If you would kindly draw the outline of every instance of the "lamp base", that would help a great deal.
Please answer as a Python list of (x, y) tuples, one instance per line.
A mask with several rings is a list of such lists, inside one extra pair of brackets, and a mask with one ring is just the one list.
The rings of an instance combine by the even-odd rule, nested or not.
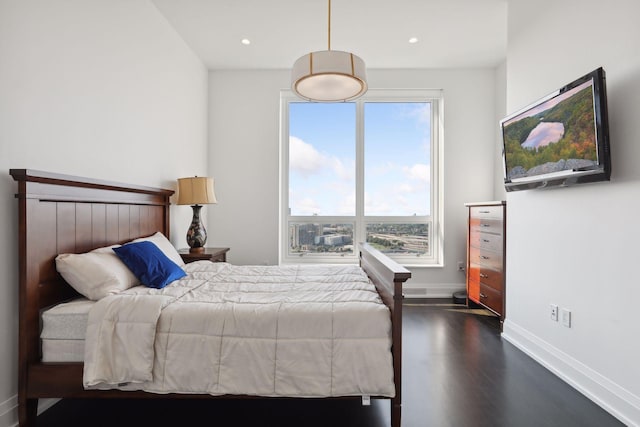
[(186, 240), (189, 247), (191, 253), (196, 253), (203, 252), (204, 248), (207, 238), (207, 234), (205, 228), (200, 219), (200, 211), (202, 207), (201, 205), (192, 205), (193, 211), (193, 216), (191, 224), (187, 232)]
[(189, 249), (190, 254), (191, 253), (201, 253), (205, 252), (205, 248), (203, 247), (193, 247)]

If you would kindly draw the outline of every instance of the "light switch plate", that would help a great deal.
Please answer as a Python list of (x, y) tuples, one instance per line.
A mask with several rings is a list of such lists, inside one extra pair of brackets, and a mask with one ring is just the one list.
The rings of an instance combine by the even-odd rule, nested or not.
[(566, 327), (570, 328), (571, 326), (571, 311), (565, 308), (564, 308), (562, 309), (561, 310), (561, 314), (562, 324)]

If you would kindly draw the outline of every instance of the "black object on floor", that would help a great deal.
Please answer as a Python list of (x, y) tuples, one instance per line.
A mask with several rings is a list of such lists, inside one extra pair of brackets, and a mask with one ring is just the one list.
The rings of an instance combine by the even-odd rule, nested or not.
[(467, 303), (467, 295), (466, 291), (459, 291), (453, 293), (453, 303), (456, 304), (463, 304), (463, 305)]

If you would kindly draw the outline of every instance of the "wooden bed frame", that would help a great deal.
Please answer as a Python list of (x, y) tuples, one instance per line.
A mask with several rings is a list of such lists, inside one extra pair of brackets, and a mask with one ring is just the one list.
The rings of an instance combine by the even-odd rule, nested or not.
[[(170, 395), (114, 390), (84, 390), (82, 383), (83, 363), (46, 363), (41, 361), (40, 324), (40, 310), (79, 295), (60, 277), (55, 268), (55, 256), (60, 253), (80, 253), (111, 244), (121, 243), (159, 231), (170, 236), (170, 198), (175, 191), (170, 190), (117, 183), (24, 169), (11, 169), (10, 173), (18, 183), (19, 231), (19, 382), (18, 398), (19, 426), (30, 427), (37, 425), (37, 399), (44, 398), (233, 398), (246, 396)], [(401, 412), (402, 284), (412, 276), (409, 271), (366, 244), (361, 244), (360, 264), (376, 286), (384, 302), (391, 310), (392, 322), (394, 377), (396, 395), (391, 400), (391, 426), (400, 427)]]

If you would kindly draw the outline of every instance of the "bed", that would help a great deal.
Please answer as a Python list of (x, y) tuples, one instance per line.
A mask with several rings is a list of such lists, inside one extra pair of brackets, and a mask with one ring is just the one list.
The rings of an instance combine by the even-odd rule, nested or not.
[[(123, 243), (159, 233), (169, 237), (169, 209), (172, 190), (145, 187), (24, 169), (13, 169), (9, 172), (18, 183), (19, 229), (19, 421), (21, 426), (35, 426), (37, 419), (37, 404), (39, 398), (195, 398), (237, 398), (279, 396), (300, 397), (315, 397), (326, 392), (309, 393), (295, 387), (285, 392), (272, 394), (259, 389), (249, 393), (246, 389), (233, 390), (224, 388), (202, 393), (198, 387), (193, 394), (173, 387), (149, 392), (134, 387), (127, 390), (127, 384), (98, 385), (95, 389), (83, 385), (84, 363), (71, 356), (68, 361), (56, 357), (56, 361), (43, 360), (43, 344), (47, 339), (41, 339), (41, 314), (43, 310), (63, 302), (78, 299), (78, 293), (65, 282), (56, 270), (55, 257), (62, 253), (82, 253), (110, 245)], [(402, 284), (411, 277), (410, 272), (366, 244), (360, 244), (360, 266), (378, 293), (376, 297), (385, 304), (390, 322), (391, 338), (392, 390), (380, 395), (362, 396), (345, 389), (330, 393), (327, 398), (355, 399), (366, 398), (389, 398), (391, 405), (391, 426), (400, 427), (401, 412)], [(188, 268), (198, 271), (213, 269), (215, 277), (222, 277), (237, 266), (199, 262)]]

